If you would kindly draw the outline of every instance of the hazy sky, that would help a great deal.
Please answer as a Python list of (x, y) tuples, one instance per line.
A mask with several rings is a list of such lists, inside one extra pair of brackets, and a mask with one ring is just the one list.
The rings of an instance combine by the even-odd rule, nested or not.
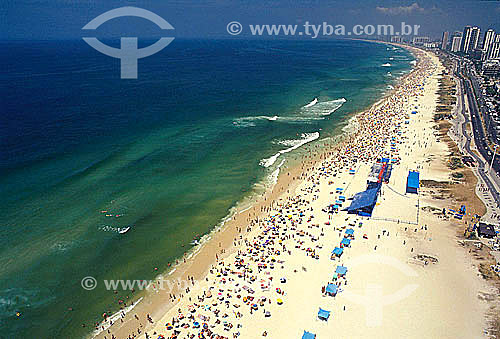
[[(426, 1), (367, 1), (357, 0), (333, 1), (311, 0), (300, 1), (294, 0), (210, 0), (206, 1), (184, 0), (146, 0), (134, 1), (112, 0), (1, 0), (0, 25), (0, 39), (58, 39), (79, 38), (86, 35), (81, 29), (89, 21), (100, 14), (111, 9), (124, 6), (135, 6), (150, 10), (167, 20), (176, 30), (167, 32), (169, 36), (180, 37), (230, 37), (226, 31), (226, 24), (231, 21), (238, 21), (244, 25), (255, 24), (303, 24), (306, 20), (313, 24), (320, 24), (325, 21), (331, 24), (343, 24), (350, 28), (356, 24), (392, 24), (399, 27), (401, 21), (421, 25), (420, 34), (439, 38), (444, 30), (463, 30), (464, 25), (478, 25), (483, 31), (490, 27), (500, 31), (500, 1)], [(143, 19), (135, 18), (117, 18), (101, 26), (95, 34), (99, 37), (120, 36), (156, 37), (162, 35), (157, 26)]]

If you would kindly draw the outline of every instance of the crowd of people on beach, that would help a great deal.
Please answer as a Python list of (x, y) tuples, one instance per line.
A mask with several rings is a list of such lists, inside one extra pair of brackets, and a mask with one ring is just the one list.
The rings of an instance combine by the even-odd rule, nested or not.
[[(319, 196), (320, 181), (341, 187), (344, 192), (349, 187), (348, 174), (354, 174), (360, 163), (371, 163), (383, 157), (397, 160), (400, 156), (397, 144), (405, 138), (403, 131), (404, 122), (414, 99), (422, 94), (425, 83), (436, 67), (422, 54), (418, 54), (419, 61), (411, 73), (403, 77), (390, 95), (366, 111), (354, 116), (355, 128), (341, 141), (324, 150), (320, 157), (322, 161), (314, 166), (312, 170), (303, 171), (299, 178), (304, 183), (298, 190), (278, 200), (270, 201), (268, 207), (263, 207), (234, 240), (235, 250), (226, 256), (223, 251), (217, 252), (216, 260), (203, 280), (197, 282), (191, 277), (192, 288), (187, 287), (182, 295), (170, 295), (170, 301), (179, 301), (168, 322), (160, 324), (149, 315), (140, 318), (145, 322), (126, 338), (164, 338), (191, 339), (198, 338), (225, 339), (242, 337), (247, 338), (242, 318), (250, 317), (258, 321), (273, 317), (274, 312), (287, 303), (287, 287), (296, 272), (308, 270), (307, 266), (292, 268), (288, 266), (292, 256), (302, 255), (307, 261), (331, 260), (321, 257), (319, 252), (323, 247), (333, 245), (324, 238), (325, 227), (336, 227), (328, 222), (322, 225), (315, 221), (319, 213), (328, 213), (328, 220), (341, 219), (346, 222), (344, 212), (314, 210), (311, 205)], [(339, 275), (335, 283), (339, 290), (348, 283), (344, 275)], [(105, 339), (116, 339), (109, 327)], [(266, 329), (260, 335), (274, 337), (270, 329)], [(339, 234), (343, 234), (345, 228), (338, 228)], [(146, 326), (147, 322), (154, 326)]]

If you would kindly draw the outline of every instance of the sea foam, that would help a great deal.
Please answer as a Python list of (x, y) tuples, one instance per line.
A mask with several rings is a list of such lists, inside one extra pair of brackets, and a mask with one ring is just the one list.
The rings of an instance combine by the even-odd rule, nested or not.
[(259, 164), (261, 166), (266, 168), (272, 166), (281, 155), (292, 151), (302, 146), (303, 145), (315, 140), (319, 138), (320, 135), (318, 131), (313, 133), (305, 133), (301, 134), (301, 139), (286, 140), (278, 142), (286, 146), (290, 146), (290, 147), (280, 151), (272, 156), (268, 158), (262, 159)]

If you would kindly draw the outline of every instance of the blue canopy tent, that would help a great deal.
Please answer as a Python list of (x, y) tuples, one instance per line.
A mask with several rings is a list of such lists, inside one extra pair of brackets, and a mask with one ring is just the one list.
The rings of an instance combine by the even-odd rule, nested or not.
[(336, 193), (342, 193), (343, 192), (343, 188), (336, 188)]
[(319, 319), (327, 321), (328, 320), (330, 315), (330, 311), (324, 310), (320, 308), (319, 307), (318, 316)]
[(351, 240), (347, 238), (343, 238), (341, 242), (341, 247), (348, 247), (350, 244)]
[(325, 291), (328, 295), (335, 296), (337, 293), (338, 288), (337, 285), (333, 284), (329, 283), (331, 284), (328, 284)]
[(409, 171), (409, 173), (407, 179), (406, 193), (412, 193), (416, 194), (418, 193), (419, 185), (419, 172), (417, 171)]
[(377, 200), (377, 196), (380, 189), (380, 185), (377, 186), (358, 193), (354, 196), (351, 205), (347, 209), (348, 213), (353, 214), (358, 214), (361, 212), (371, 215), (372, 212)]
[(347, 270), (347, 267), (343, 266), (337, 266), (336, 271), (336, 273), (342, 276), (346, 274)]
[(353, 236), (354, 234), (354, 229), (351, 228), (346, 230), (346, 235), (348, 235)]
[(346, 197), (341, 195), (338, 197), (338, 200), (344, 202), (346, 199)]
[(315, 339), (316, 337), (316, 335), (312, 333), (305, 331), (304, 332), (302, 338), (303, 339)]
[(344, 249), (343, 248), (335, 247), (336, 248), (332, 251), (332, 255), (333, 254), (338, 257), (340, 257), (343, 253)]

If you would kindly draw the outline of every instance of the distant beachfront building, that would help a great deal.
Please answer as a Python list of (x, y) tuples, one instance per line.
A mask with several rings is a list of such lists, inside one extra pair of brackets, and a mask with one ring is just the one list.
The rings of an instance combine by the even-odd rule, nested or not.
[(500, 59), (495, 59), (497, 60), (492, 60), (486, 61), (483, 65), (483, 75), (491, 77), (500, 77)]
[(460, 36), (455, 36), (452, 38), (451, 51), (452, 52), (459, 52), (460, 50), (461, 43), (462, 37)]
[(391, 42), (396, 43), (402, 43), (403, 41), (402, 36), (391, 36)]
[(447, 31), (443, 32), (443, 33), (441, 45), (441, 48), (442, 50), (446, 50), (447, 48), (449, 37), (449, 33), (450, 32)]
[(492, 42), (487, 53), (486, 59), (488, 60), (499, 59), (500, 57), (500, 34), (497, 34), (495, 39), (494, 42)]
[(412, 43), (416, 45), (424, 45), (426, 43), (430, 42), (430, 38), (426, 36), (416, 36), (415, 38), (414, 36)]
[(483, 56), (482, 60), (486, 59), (489, 51), (495, 41), (495, 31), (492, 29), (488, 29), (485, 34), (484, 37), (482, 47), (483, 52)]
[(472, 27), (467, 25), (464, 29), (462, 37), (461, 46), (461, 51), (466, 54), (469, 54), (476, 49), (478, 44), (480, 32), (480, 28), (476, 26)]
[(427, 48), (436, 48), (436, 49), (440, 47), (440, 44), (437, 42), (426, 42), (422, 44), (424, 45), (423, 46)]

